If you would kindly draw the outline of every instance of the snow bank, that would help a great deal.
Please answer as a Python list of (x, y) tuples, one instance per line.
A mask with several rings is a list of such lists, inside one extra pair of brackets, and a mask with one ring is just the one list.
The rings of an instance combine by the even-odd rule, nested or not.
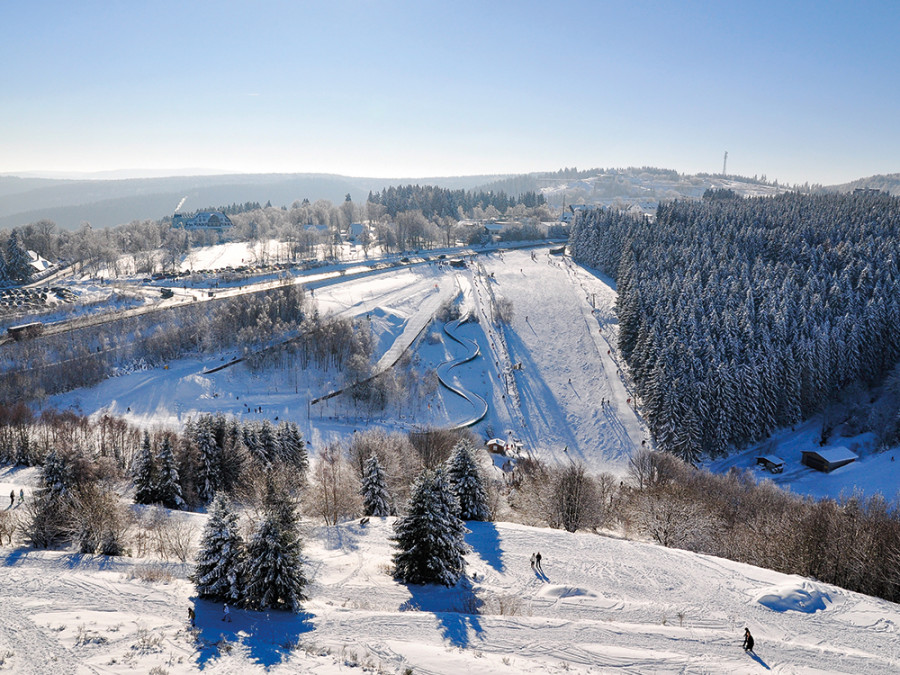
[(827, 609), (826, 602), (832, 602), (828, 593), (815, 583), (799, 578), (792, 578), (786, 583), (761, 590), (755, 596), (756, 602), (775, 611), (784, 612), (789, 610), (806, 613), (814, 613), (818, 611)]

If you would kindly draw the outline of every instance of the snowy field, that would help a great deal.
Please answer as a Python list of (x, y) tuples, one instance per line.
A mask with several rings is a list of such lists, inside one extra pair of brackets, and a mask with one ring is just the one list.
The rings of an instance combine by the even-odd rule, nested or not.
[[(886, 673), (900, 670), (900, 606), (818, 583), (720, 559), (610, 537), (497, 523), (470, 525), (467, 582), (453, 589), (401, 586), (390, 577), (390, 520), (373, 519), (366, 527), (354, 522), (328, 528), (305, 522), (305, 551), (310, 597), (299, 616), (235, 610), (232, 623), (222, 622), (222, 606), (194, 600), (185, 564), (141, 558), (111, 558), (34, 550), (15, 544), (0, 547), (0, 669), (18, 673), (244, 673), (253, 672), (518, 673), (592, 672), (655, 673)], [(470, 351), (452, 340), (431, 317), (443, 302), (457, 302), (466, 321), (455, 332), (478, 346), (478, 358), (445, 372), (456, 387), (488, 401), (488, 415), (473, 428), (481, 437), (519, 438), (528, 452), (550, 462), (582, 461), (592, 470), (624, 474), (629, 457), (648, 437), (617, 361), (613, 282), (543, 248), (479, 255), (463, 270), (427, 262), (356, 278), (317, 278), (313, 295), (323, 314), (363, 318), (372, 332), (378, 366), (386, 369), (404, 352), (417, 376), (434, 378), (437, 369)], [(237, 354), (190, 358), (112, 378), (94, 387), (51, 397), (45, 404), (95, 414), (108, 411), (146, 427), (178, 427), (193, 414), (222, 412), (246, 419), (297, 420), (315, 452), (329, 440), (346, 440), (355, 429), (377, 424), (400, 429), (453, 425), (472, 416), (472, 403), (437, 385), (380, 415), (364, 412), (342, 396), (312, 407), (309, 401), (344, 384), (333, 372), (301, 371), (287, 362), (254, 372), (241, 363), (210, 374)], [(856, 487), (888, 493), (899, 477), (889, 454), (872, 455), (870, 437), (833, 438), (860, 453), (860, 461), (825, 476), (799, 465), (799, 451), (815, 446), (822, 421), (775, 433), (765, 449), (786, 459), (786, 470), (775, 479), (798, 492), (830, 496)], [(35, 469), (0, 471), (0, 499), (23, 488), (27, 500), (36, 481)], [(712, 465), (717, 471), (754, 466), (757, 448)], [(756, 636), (756, 655), (739, 648), (745, 625)], [(544, 576), (533, 573), (527, 561), (535, 550), (543, 553)], [(205, 514), (179, 514), (200, 536)], [(492, 320), (504, 302), (511, 310), (507, 325)], [(197, 631), (186, 625), (187, 607), (197, 606)]]
[[(478, 319), (462, 324), (459, 334), (479, 344), (481, 357), (452, 371), (459, 385), (489, 401), (489, 415), (473, 429), (484, 437), (520, 438), (528, 452), (551, 462), (566, 462), (575, 457), (595, 471), (625, 472), (630, 455), (647, 436), (614, 361), (615, 321), (613, 310), (615, 295), (608, 281), (542, 249), (481, 255), (467, 269), (452, 269), (435, 261), (357, 278), (338, 278), (316, 284), (312, 294), (322, 314), (365, 319), (372, 331), (379, 369), (387, 368), (408, 348), (424, 374), (461, 355), (464, 350), (446, 336), (432, 316), (442, 303), (457, 300), (464, 314)], [(184, 359), (159, 368), (123, 375), (93, 387), (51, 397), (46, 404), (60, 408), (74, 408), (88, 414), (111, 412), (144, 426), (179, 426), (186, 418), (202, 412), (223, 413), (251, 419), (295, 420), (315, 446), (348, 437), (355, 430), (374, 423), (406, 429), (455, 424), (471, 415), (468, 402), (436, 386), (429, 397), (403, 404), (398, 419), (365, 413), (343, 396), (311, 407), (309, 401), (344, 384), (333, 372), (298, 371), (289, 367), (253, 373), (243, 363), (209, 375), (204, 372), (227, 361), (235, 354), (225, 354), (209, 359)], [(492, 296), (510, 301), (513, 315), (508, 326), (493, 322)], [(436, 344), (426, 338), (432, 333), (443, 337)], [(611, 404), (601, 407), (600, 398), (607, 398)]]
[[(404, 586), (389, 576), (391, 519), (372, 519), (365, 527), (353, 522), (330, 528), (308, 525), (304, 535), (309, 598), (299, 615), (232, 610), (232, 622), (223, 622), (222, 605), (194, 599), (184, 565), (143, 559), (110, 558), (5, 546), (0, 549), (0, 664), (14, 673), (251, 673), (505, 673), (822, 673), (883, 674), (900, 669), (900, 606), (803, 579), (705, 556), (602, 536), (534, 528), (505, 523), (471, 523), (468, 580), (455, 588)], [(749, 627), (756, 640), (755, 654), (745, 654), (740, 646), (744, 627)], [(531, 570), (528, 558), (536, 551), (542, 552), (544, 575)], [(22, 476), (1, 475), (0, 490), (17, 487)], [(187, 607), (196, 607), (197, 629), (192, 632), (187, 622)], [(200, 532), (205, 515), (185, 514)]]
[[(441, 304), (453, 300), (470, 320), (461, 325), (457, 334), (476, 343), (481, 356), (450, 371), (455, 385), (489, 402), (487, 416), (472, 429), (484, 438), (519, 438), (528, 452), (549, 462), (566, 463), (573, 457), (591, 469), (622, 475), (633, 452), (650, 439), (617, 360), (614, 282), (543, 248), (476, 255), (465, 270), (431, 262), (353, 276), (336, 276), (332, 270), (303, 276), (322, 314), (364, 319), (372, 332), (378, 372), (387, 369), (405, 352), (419, 376), (436, 383), (436, 369), (464, 355), (465, 348), (451, 340), (431, 317)], [(426, 388), (428, 395), (412, 397), (381, 413), (364, 411), (343, 395), (311, 407), (308, 402), (346, 384), (335, 372), (301, 371), (289, 365), (253, 372), (242, 364), (210, 374), (204, 372), (233, 358), (236, 352), (211, 357), (187, 359), (113, 378), (94, 387), (51, 397), (46, 404), (93, 414), (107, 411), (144, 426), (179, 427), (188, 417), (205, 412), (230, 414), (245, 419), (292, 420), (298, 422), (314, 450), (331, 441), (345, 440), (356, 430), (375, 424), (398, 429), (454, 425), (472, 417), (473, 404), (436, 385)], [(900, 462), (891, 461), (892, 453), (873, 454), (875, 443), (870, 436), (831, 439), (857, 453), (861, 460), (826, 475), (799, 464), (802, 450), (815, 449), (822, 420), (814, 418), (792, 430), (782, 430), (759, 446), (708, 465), (719, 473), (734, 467), (751, 469), (759, 479), (770, 479), (798, 493), (834, 497), (860, 490), (893, 499), (900, 484)], [(241, 248), (224, 249), (220, 246), (196, 254), (203, 263), (240, 261)], [(773, 475), (755, 466), (757, 454), (781, 455), (787, 467), (783, 474)], [(508, 325), (495, 324), (491, 297), (510, 302), (513, 314)]]

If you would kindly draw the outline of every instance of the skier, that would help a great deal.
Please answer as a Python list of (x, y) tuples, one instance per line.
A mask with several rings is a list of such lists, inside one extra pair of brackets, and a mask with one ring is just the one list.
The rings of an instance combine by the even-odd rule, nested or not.
[(15, 498), (15, 494), (14, 489), (12, 489), (10, 495), (10, 506), (11, 508), (14, 504)]
[(223, 614), (222, 621), (226, 621), (231, 622), (229, 606), (226, 602), (223, 607)]
[(535, 568), (535, 565), (536, 557), (534, 553), (532, 553), (530, 561), (531, 565), (531, 567), (534, 571)]
[(190, 625), (193, 627), (195, 626), (195, 611), (193, 607), (189, 606), (188, 609), (188, 616)]
[(743, 644), (744, 649), (749, 652), (753, 652), (754, 646), (754, 639), (751, 634), (748, 628), (745, 627), (745, 632)]
[(535, 567), (542, 576), (544, 574), (541, 561), (543, 559), (539, 551), (535, 555)]
[(24, 503), (24, 489), (20, 489), (19, 498), (19, 502), (20, 504)]

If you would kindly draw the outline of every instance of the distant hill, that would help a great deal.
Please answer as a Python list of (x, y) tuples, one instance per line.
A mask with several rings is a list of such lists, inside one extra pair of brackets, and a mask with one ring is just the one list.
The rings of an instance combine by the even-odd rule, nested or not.
[(892, 174), (881, 174), (859, 179), (848, 183), (838, 185), (830, 186), (826, 189), (831, 191), (846, 192), (861, 188), (878, 189), (889, 193), (896, 196), (900, 194), (900, 173), (894, 173)]
[(504, 178), (479, 186), (483, 190), (501, 190), (511, 194), (533, 191), (542, 193), (549, 204), (556, 208), (581, 204), (592, 206), (635, 206), (646, 213), (653, 213), (660, 201), (683, 198), (698, 199), (708, 188), (728, 188), (743, 196), (760, 196), (777, 194), (789, 188), (763, 180), (732, 175), (680, 174), (674, 170), (651, 167), (629, 167), (631, 168), (577, 170), (567, 169), (555, 172), (535, 173)]
[(414, 183), (439, 185), (446, 188), (469, 189), (502, 176), (479, 176), (406, 179), (363, 178), (324, 174), (234, 174), (228, 175), (122, 179), (118, 180), (73, 179), (0, 176), (0, 228), (12, 228), (43, 219), (53, 220), (63, 229), (76, 229), (84, 220), (96, 227), (104, 228), (142, 219), (158, 219), (171, 214), (182, 198), (187, 197), (182, 208), (187, 211), (251, 201), (288, 206), (296, 200), (308, 198), (311, 202), (321, 198), (340, 203), (348, 193), (354, 201), (363, 202), (369, 193), (393, 185)]
[[(287, 206), (301, 199), (326, 199), (338, 204), (349, 193), (354, 201), (362, 203), (369, 193), (391, 186), (411, 184), (432, 185), (450, 189), (476, 189), (501, 191), (514, 196), (529, 191), (541, 192), (552, 207), (559, 208), (573, 204), (634, 206), (648, 213), (653, 212), (660, 200), (682, 198), (699, 198), (707, 188), (729, 188), (742, 195), (770, 195), (785, 191), (787, 187), (754, 178), (705, 174), (680, 174), (674, 170), (649, 167), (633, 167), (621, 169), (575, 169), (514, 175), (495, 175), (385, 179), (324, 174), (238, 174), (114, 179), (91, 177), (65, 179), (56, 177), (22, 176), (0, 176), (0, 229), (7, 229), (44, 219), (53, 220), (61, 229), (76, 229), (83, 221), (100, 228), (115, 226), (135, 220), (158, 219), (171, 214), (182, 198), (186, 198), (182, 209), (188, 212), (204, 208), (249, 202)], [(848, 191), (858, 187), (878, 188), (900, 195), (900, 173), (875, 176), (825, 188), (834, 191)]]

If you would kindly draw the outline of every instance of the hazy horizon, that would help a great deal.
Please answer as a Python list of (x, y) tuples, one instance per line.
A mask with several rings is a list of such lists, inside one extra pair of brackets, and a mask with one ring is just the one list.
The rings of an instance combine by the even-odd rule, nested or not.
[(5, 8), (0, 54), (9, 66), (1, 76), (0, 125), (3, 134), (2, 175), (142, 172), (157, 176), (229, 173), (308, 173), (385, 178), (519, 174), (563, 168), (654, 166), (688, 174), (721, 172), (724, 151), (728, 151), (728, 173), (796, 183), (833, 184), (900, 170), (900, 132), (894, 120), (900, 105), (899, 46), (893, 34), (900, 15), (896, 3), (728, 3), (491, 2), (451, 4), (338, 0), (323, 6), (269, 0), (252, 6), (237, 2), (178, 4), (165, 0), (146, 5), (95, 3), (16, 3)]

